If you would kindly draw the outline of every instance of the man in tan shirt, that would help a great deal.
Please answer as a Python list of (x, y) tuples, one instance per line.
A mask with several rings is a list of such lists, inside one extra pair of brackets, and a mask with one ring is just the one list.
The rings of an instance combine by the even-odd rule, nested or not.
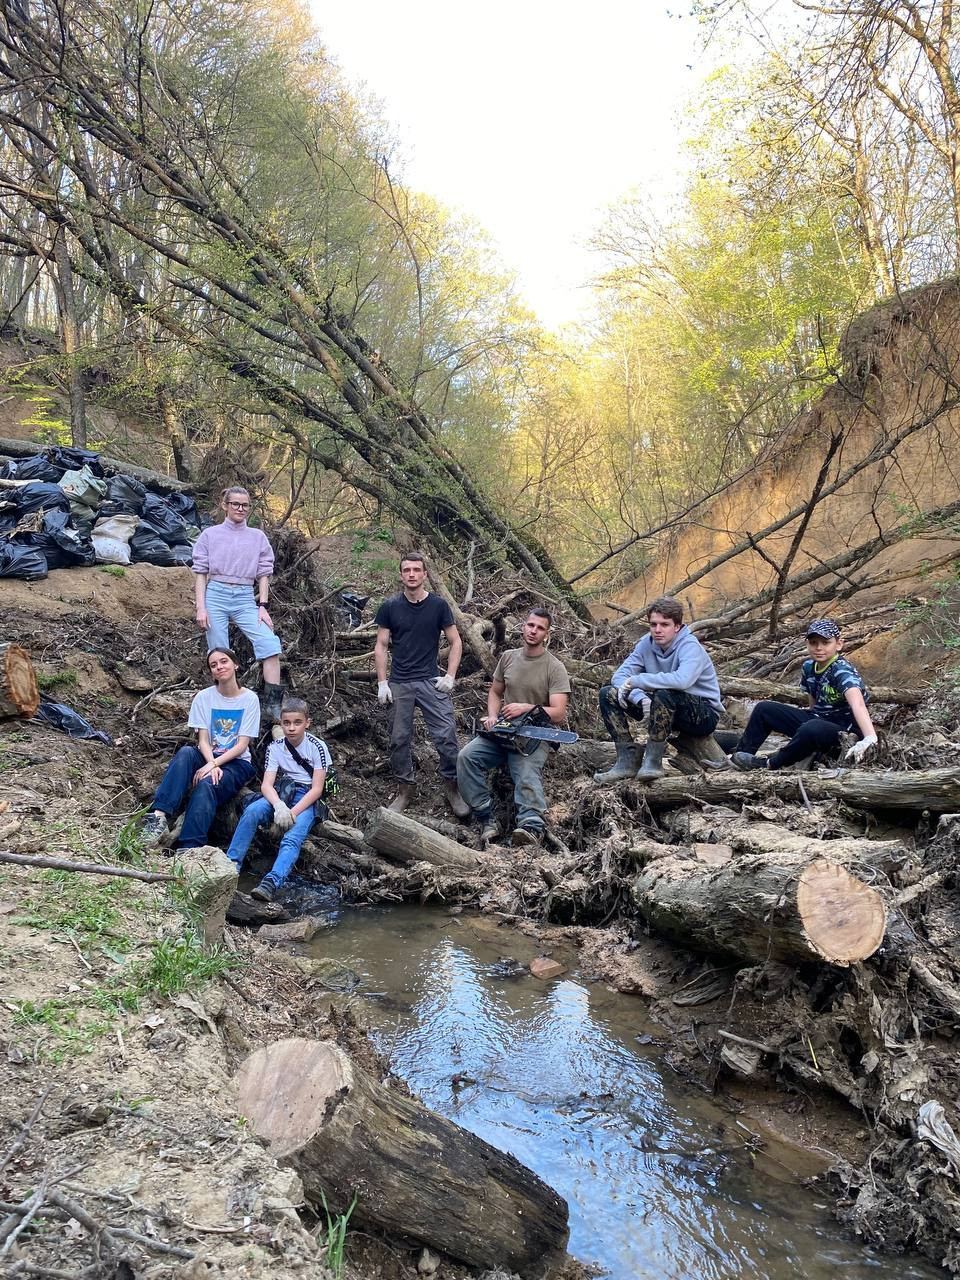
[[(459, 793), (470, 806), (482, 828), (483, 841), (495, 840), (500, 833), (494, 818), (488, 776), (491, 769), (506, 765), (514, 782), (516, 825), (511, 838), (515, 847), (536, 843), (544, 832), (547, 804), (540, 775), (553, 746), (543, 741), (529, 754), (513, 747), (510, 739), (503, 743), (486, 736), (476, 736), (460, 751), (457, 763)], [(500, 716), (513, 720), (541, 707), (550, 723), (559, 726), (565, 720), (571, 684), (564, 664), (546, 649), (552, 618), (546, 610), (538, 609), (531, 612), (522, 627), (523, 648), (504, 651), (495, 670), (488, 694), (487, 715), (481, 723), (489, 730)]]

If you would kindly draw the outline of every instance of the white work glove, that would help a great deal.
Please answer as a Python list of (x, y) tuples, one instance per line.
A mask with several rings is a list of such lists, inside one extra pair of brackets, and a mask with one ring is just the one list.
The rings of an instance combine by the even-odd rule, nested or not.
[(279, 830), (284, 831), (288, 830), (294, 825), (295, 819), (289, 807), (283, 801), (279, 800), (273, 805), (273, 817), (274, 823)]
[(388, 681), (379, 681), (377, 691), (377, 699), (381, 706), (385, 706), (393, 703), (393, 698)]
[(630, 695), (638, 686), (633, 681), (634, 677), (628, 677), (617, 690), (617, 701), (622, 708), (626, 708), (631, 702)]
[(857, 741), (845, 754), (844, 759), (857, 764), (867, 752), (869, 750), (876, 745), (878, 740), (876, 734), (870, 734)]
[(455, 686), (455, 678), (449, 674), (445, 674), (433, 679), (435, 687), (438, 693), (445, 694), (452, 694)]

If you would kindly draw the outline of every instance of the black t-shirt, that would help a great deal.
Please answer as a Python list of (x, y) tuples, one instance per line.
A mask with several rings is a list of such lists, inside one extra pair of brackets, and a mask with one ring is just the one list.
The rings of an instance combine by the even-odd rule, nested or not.
[(440, 634), (447, 628), (453, 625), (454, 621), (450, 606), (439, 596), (431, 592), (420, 602), (411, 605), (404, 593), (383, 600), (374, 619), (376, 626), (388, 628), (391, 633), (391, 651), (392, 659), (390, 679), (397, 682), (410, 682), (439, 676), (437, 660)]

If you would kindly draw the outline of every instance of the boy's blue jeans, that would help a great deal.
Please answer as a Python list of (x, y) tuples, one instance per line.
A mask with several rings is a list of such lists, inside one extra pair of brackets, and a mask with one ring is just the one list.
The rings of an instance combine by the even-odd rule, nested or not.
[[(309, 833), (317, 816), (326, 817), (326, 806), (320, 801), (310, 806), (296, 817), (293, 827), (284, 833), (279, 845), (278, 854), (270, 871), (264, 879), (277, 888), (283, 885), (297, 861), (304, 841)], [(250, 803), (245, 809), (238, 823), (226, 855), (241, 868), (257, 829), (270, 823), (273, 816), (273, 805), (262, 795)], [(284, 797), (286, 803), (293, 808), (310, 788), (302, 785)]]
[(177, 844), (178, 849), (196, 848), (204, 845), (217, 808), (231, 800), (254, 775), (254, 768), (249, 761), (234, 758), (222, 766), (223, 774), (221, 781), (214, 786), (208, 779), (191, 788), (194, 773), (208, 762), (196, 747), (184, 746), (179, 749), (168, 766), (150, 808), (172, 817), (178, 813), (185, 799), (187, 799), (184, 821)]

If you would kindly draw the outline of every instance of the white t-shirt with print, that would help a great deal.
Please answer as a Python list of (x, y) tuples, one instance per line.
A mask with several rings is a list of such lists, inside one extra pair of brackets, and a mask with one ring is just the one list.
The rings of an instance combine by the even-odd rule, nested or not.
[[(192, 701), (188, 719), (188, 727), (208, 732), (214, 756), (218, 756), (235, 746), (240, 735), (255, 738), (260, 730), (260, 703), (255, 693), (243, 688), (238, 695), (231, 697), (220, 694), (216, 684), (198, 693)], [(237, 759), (251, 760), (249, 750), (245, 750)]]
[(312, 771), (319, 769), (327, 770), (332, 762), (326, 743), (308, 732), (305, 734), (303, 742), (297, 746), (297, 752), (311, 768), (311, 774), (307, 774), (290, 753), (285, 739), (271, 742), (267, 749), (264, 773), (274, 771), (283, 772), (296, 783), (309, 785), (312, 781)]

